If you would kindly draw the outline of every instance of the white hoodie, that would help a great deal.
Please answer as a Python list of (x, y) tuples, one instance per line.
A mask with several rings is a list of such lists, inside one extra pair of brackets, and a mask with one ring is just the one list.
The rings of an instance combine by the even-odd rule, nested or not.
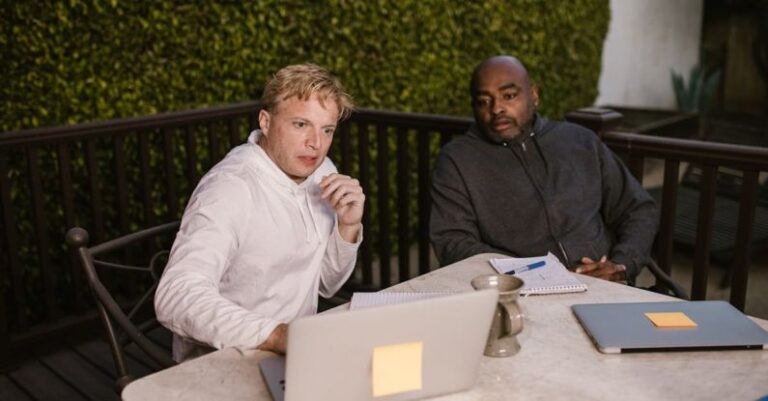
[(278, 324), (287, 323), (298, 317), (317, 313), (317, 293), (328, 298), (339, 289), (353, 271), (362, 233), (355, 244), (346, 242), (339, 236), (335, 211), (320, 196), (319, 182), (325, 176), (338, 171), (327, 157), (318, 169), (301, 184), (297, 184), (278, 168), (257, 143), (261, 132), (257, 129), (249, 137), (247, 143), (235, 148), (203, 177), (192, 195), (184, 213), (180, 229), (172, 248), (168, 265), (159, 283), (155, 298), (157, 319), (174, 333), (173, 351), (176, 362), (200, 354), (200, 345), (216, 348), (234, 347), (252, 349), (263, 343)]

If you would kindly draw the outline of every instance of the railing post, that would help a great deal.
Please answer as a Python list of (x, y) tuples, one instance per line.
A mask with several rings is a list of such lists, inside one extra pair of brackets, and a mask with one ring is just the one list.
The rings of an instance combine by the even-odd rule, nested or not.
[(739, 208), (734, 261), (731, 263), (732, 275), (730, 299), (730, 303), (743, 312), (746, 304), (747, 283), (749, 272), (751, 253), (751, 245), (755, 223), (756, 208), (758, 196), (758, 182), (759, 172), (756, 170), (745, 170), (743, 177), (741, 195), (741, 199), (739, 203)]
[(623, 115), (613, 110), (594, 107), (588, 107), (579, 109), (567, 113), (565, 117), (567, 121), (584, 126), (592, 130), (601, 137), (604, 132), (615, 128), (623, 121)]
[[(4, 290), (0, 290), (0, 372), (10, 366), (11, 343), (10, 336), (11, 326), (9, 320), (11, 311), (6, 301), (11, 297), (15, 307), (18, 331), (26, 329), (27, 325), (25, 310), (26, 306), (23, 289), (21, 287), (21, 263), (18, 256), (17, 223), (13, 212), (11, 194), (11, 182), (9, 182), (10, 170), (8, 156), (12, 150), (8, 148), (2, 148), (0, 155), (0, 223), (4, 232), (0, 233), (0, 238), (4, 238), (4, 244), (0, 241), (0, 248), (5, 248), (7, 253), (6, 263), (0, 264), (0, 279), (5, 278), (11, 287), (7, 290), (13, 295), (6, 297)], [(5, 284), (1, 279), (0, 288)]]

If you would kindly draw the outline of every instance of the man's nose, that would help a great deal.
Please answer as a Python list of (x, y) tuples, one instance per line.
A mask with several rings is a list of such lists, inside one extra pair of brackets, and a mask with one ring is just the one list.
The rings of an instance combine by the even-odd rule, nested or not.
[(505, 110), (502, 106), (500, 102), (495, 99), (492, 101), (491, 108), (491, 112), (495, 115), (501, 114), (505, 112)]
[(310, 130), (310, 132), (306, 140), (306, 146), (314, 150), (319, 149), (320, 147), (321, 137), (322, 133), (318, 130)]

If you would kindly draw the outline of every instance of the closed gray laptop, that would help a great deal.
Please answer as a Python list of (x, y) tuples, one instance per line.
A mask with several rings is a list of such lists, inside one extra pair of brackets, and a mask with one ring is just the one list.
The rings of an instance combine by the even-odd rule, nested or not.
[[(599, 350), (605, 353), (616, 353), (648, 351), (698, 350), (721, 349), (768, 349), (768, 333), (729, 303), (722, 301), (692, 301), (688, 302), (652, 302), (630, 303), (580, 304), (572, 305), (572, 310)], [(669, 313), (681, 312), (695, 323), (695, 327), (680, 328), (657, 327), (645, 313)]]
[(488, 290), (462, 293), (412, 302), (340, 312), (332, 312), (298, 319), (290, 324), (288, 332), (288, 350), (285, 366), (285, 400), (373, 400), (372, 366), (374, 350), (381, 351), (383, 347), (419, 343), (421, 362), (421, 388), (377, 397), (377, 401), (408, 400), (465, 390), (474, 384), (498, 298), (498, 292)]

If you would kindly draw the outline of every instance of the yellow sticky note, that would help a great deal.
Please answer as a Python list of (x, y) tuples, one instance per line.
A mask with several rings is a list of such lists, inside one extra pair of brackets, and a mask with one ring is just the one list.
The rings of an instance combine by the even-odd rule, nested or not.
[(645, 313), (646, 317), (658, 328), (694, 328), (698, 326), (695, 322), (682, 312), (658, 312), (656, 313)]
[(376, 347), (373, 351), (372, 372), (372, 383), (373, 397), (377, 397), (422, 389), (422, 352), (423, 346), (422, 342), (413, 342)]

